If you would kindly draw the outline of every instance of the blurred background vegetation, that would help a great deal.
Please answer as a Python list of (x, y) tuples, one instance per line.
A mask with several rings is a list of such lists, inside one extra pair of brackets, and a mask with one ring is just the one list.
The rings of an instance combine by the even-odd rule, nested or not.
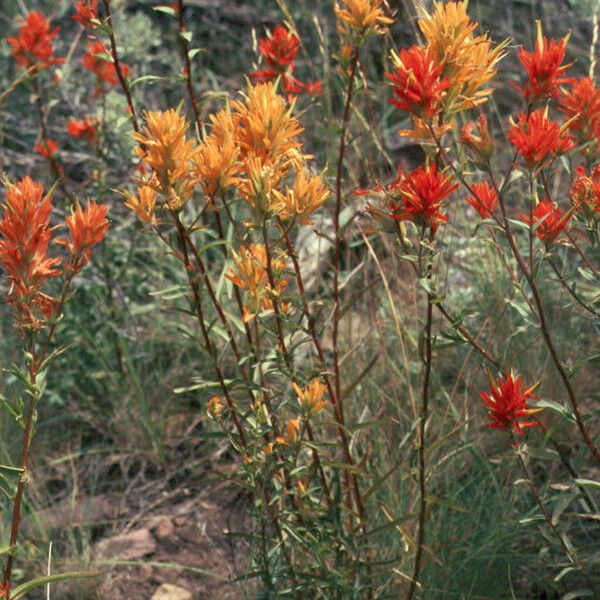
[[(116, 191), (129, 181), (135, 163), (125, 100), (117, 87), (101, 98), (91, 98), (92, 76), (78, 65), (86, 35), (71, 18), (72, 4), (66, 0), (0, 0), (0, 37), (12, 34), (25, 10), (40, 10), (60, 26), (56, 54), (70, 58), (60, 69), (60, 87), (45, 73), (42, 88), (50, 137), (58, 141), (70, 188), (82, 199), (89, 195), (110, 204), (111, 230), (90, 268), (79, 276), (79, 290), (61, 322), (58, 338), (72, 346), (50, 375), (35, 442), (34, 480), (28, 495), (26, 541), (19, 563), (27, 577), (45, 572), (50, 540), (55, 571), (98, 566), (109, 571), (104, 580), (66, 584), (55, 593), (61, 598), (149, 598), (159, 582), (188, 579), (198, 598), (255, 597), (252, 580), (220, 589), (217, 578), (244, 575), (250, 500), (232, 476), (235, 458), (205, 414), (211, 389), (188, 389), (196, 378), (213, 379), (184, 309), (184, 276), (155, 238), (145, 234)], [(431, 451), (433, 506), (428, 544), (435, 552), (423, 571), (423, 599), (578, 598), (576, 576), (564, 574), (536, 531), (535, 509), (505, 439), (484, 429), (478, 393), (486, 381), (479, 358), (439, 321), (434, 408), (438, 442)], [(347, 409), (352, 423), (377, 423), (358, 438), (374, 481), (381, 481), (370, 502), (382, 529), (376, 540), (380, 563), (393, 566), (403, 561), (402, 527), (382, 527), (406, 512), (415, 451), (408, 424), (407, 389), (418, 390), (420, 329), (414, 284), (385, 236), (370, 237), (381, 263), (376, 264), (357, 232), (347, 237), (346, 270), (359, 267), (357, 299), (343, 329), (344, 348), (360, 348), (353, 356), (357, 373), (374, 362)], [(185, 18), (195, 47), (194, 72), (204, 118), (245, 87), (246, 77), (255, 70), (257, 38), (286, 19), (299, 33), (304, 45), (295, 72), (301, 79), (323, 79), (326, 94), (315, 101), (298, 103), (306, 148), (331, 177), (335, 162), (343, 80), (333, 59), (339, 44), (330, 0), (186, 0)], [(450, 226), (443, 241), (449, 266), (445, 276), (447, 301), (477, 332), (494, 313), (493, 353), (509, 364), (517, 362), (526, 382), (544, 378), (542, 397), (560, 402), (556, 378), (522, 301), (505, 297), (507, 274), (496, 252), (476, 230), (474, 216), (463, 204), (452, 211), (451, 222), (470, 231), (470, 237), (455, 237)], [(393, 1), (396, 17), (389, 39), (371, 41), (361, 63), (362, 85), (354, 107), (345, 191), (389, 179), (398, 163), (419, 161), (419, 150), (397, 134), (406, 124), (386, 102), (389, 94), (384, 78), (390, 49), (412, 45), (417, 35), (415, 1)], [(522, 76), (515, 49), (522, 43), (531, 48), (535, 35), (534, 20), (541, 19), (545, 33), (559, 38), (571, 32), (567, 55), (578, 75), (589, 72), (593, 26), (600, 10), (598, 0), (470, 0), (470, 13), (498, 42), (510, 36), (509, 54), (503, 61), (487, 111), (497, 136), (522, 108), (510, 83)], [(139, 109), (163, 109), (180, 104), (185, 95), (175, 21), (152, 0), (114, 0), (115, 29), (122, 56), (132, 71), (134, 101)], [(145, 555), (124, 566), (98, 561), (97, 541), (130, 530), (150, 514), (169, 514), (193, 497), (201, 500), (194, 527), (211, 531), (184, 555), (173, 549), (170, 567), (156, 566), (156, 556)], [(53, 179), (43, 159), (32, 152), (40, 128), (29, 85), (23, 82), (0, 105), (0, 167), (11, 180), (28, 174), (48, 182)], [(590, 406), (598, 406), (598, 326), (570, 304), (548, 273), (543, 287), (560, 347), (580, 371), (576, 384)], [(556, 455), (535, 431), (533, 471), (557, 519), (569, 519), (564, 497), (553, 494), (566, 478), (552, 460)], [(101, 154), (65, 133), (68, 118), (105, 114)], [(552, 417), (548, 423), (559, 445), (586, 478), (599, 479), (586, 465), (586, 451), (564, 431), (566, 423)], [(9, 314), (3, 307), (0, 311), (0, 355), (5, 369), (20, 356)], [(0, 422), (0, 463), (11, 465), (20, 445), (15, 424), (4, 418)], [(18, 75), (7, 42), (0, 42), (0, 91)], [(598, 550), (598, 528), (566, 525), (579, 547)], [(327, 281), (328, 254), (314, 257), (309, 246), (307, 256), (321, 266), (323, 281)], [(1, 393), (10, 398), (17, 385), (7, 374), (0, 379)], [(378, 598), (395, 597), (393, 576)], [(319, 277), (310, 293), (319, 296)], [(400, 340), (412, 358), (404, 359)]]

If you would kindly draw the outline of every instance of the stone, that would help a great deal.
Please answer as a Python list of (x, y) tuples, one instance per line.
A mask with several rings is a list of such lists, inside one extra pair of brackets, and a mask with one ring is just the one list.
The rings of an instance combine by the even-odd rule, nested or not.
[(145, 528), (141, 528), (122, 535), (118, 535), (101, 541), (97, 544), (97, 552), (104, 557), (109, 559), (130, 560), (140, 559), (153, 553), (156, 551), (156, 542), (149, 529)]
[(155, 591), (151, 599), (152, 600), (192, 600), (192, 594), (184, 588), (172, 584), (164, 583)]

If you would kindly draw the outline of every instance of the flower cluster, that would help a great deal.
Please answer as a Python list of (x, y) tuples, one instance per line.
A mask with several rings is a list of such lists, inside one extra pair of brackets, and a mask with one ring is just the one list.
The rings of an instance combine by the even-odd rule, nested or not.
[(49, 66), (62, 63), (64, 59), (55, 57), (52, 42), (60, 29), (56, 26), (52, 31), (48, 21), (41, 12), (29, 12), (24, 22), (20, 20), (20, 28), (17, 36), (6, 38), (12, 48), (12, 54), (19, 65), (34, 72), (48, 68)]
[(425, 46), (416, 46), (393, 55), (394, 71), (386, 75), (392, 84), (393, 99), (389, 102), (410, 114), (413, 128), (400, 133), (421, 140), (431, 140), (431, 128), (438, 138), (450, 128), (443, 125), (444, 117), (484, 103), (491, 91), (486, 85), (496, 74), (496, 65), (501, 58), (505, 42), (494, 47), (487, 34), (475, 35), (477, 23), (471, 21), (466, 11), (468, 2), (436, 2), (432, 14), (424, 14), (418, 23), (425, 39)]
[[(47, 280), (65, 273), (72, 276), (87, 262), (93, 246), (102, 240), (108, 228), (106, 217), (106, 207), (89, 202), (84, 212), (78, 206), (66, 220), (71, 236), (71, 241), (56, 238), (50, 220), (53, 209), (51, 195), (44, 195), (42, 184), (26, 177), (17, 183), (7, 185), (3, 216), (0, 222), (0, 265), (11, 283), (6, 301), (16, 310), (20, 325), (36, 328), (41, 326), (44, 317), (51, 317), (57, 306), (57, 300), (42, 290)], [(71, 258), (63, 263), (60, 257), (49, 257), (48, 250), (50, 243), (66, 246)]]
[[(180, 210), (191, 198), (197, 185), (200, 187), (206, 200), (214, 207), (217, 196), (223, 196), (230, 187), (235, 187), (244, 201), (250, 207), (255, 225), (261, 225), (265, 219), (279, 214), (282, 219), (297, 218), (299, 223), (310, 223), (310, 217), (328, 198), (329, 194), (320, 176), (311, 174), (305, 164), (308, 157), (302, 153), (299, 136), (303, 129), (292, 114), (293, 108), (277, 93), (275, 83), (251, 85), (241, 100), (233, 101), (230, 109), (223, 109), (210, 117), (210, 134), (199, 144), (187, 136), (188, 126), (184, 117), (173, 109), (163, 112), (150, 112), (146, 114), (146, 126), (141, 134), (133, 134), (138, 144), (137, 152), (144, 175), (138, 179), (139, 189), (136, 195), (128, 194), (127, 203), (145, 222), (153, 222), (158, 193), (170, 210)], [(291, 173), (295, 176), (293, 182), (283, 190), (281, 186)]]
[(490, 386), (490, 393), (480, 392), (480, 396), (488, 410), (488, 417), (490, 421), (486, 427), (507, 430), (519, 434), (523, 434), (523, 428), (530, 427), (537, 425), (537, 421), (533, 420), (525, 421), (521, 420), (541, 411), (541, 409), (532, 409), (527, 402), (537, 399), (532, 395), (538, 385), (522, 390), (522, 377), (516, 377), (512, 371), (503, 379), (501, 378), (495, 383), (488, 371), (488, 375)]
[(321, 95), (322, 87), (321, 81), (303, 83), (294, 76), (295, 62), (298, 53), (300, 41), (297, 35), (282, 26), (277, 26), (271, 35), (260, 39), (258, 50), (265, 60), (267, 68), (250, 74), (256, 82), (273, 82), (280, 78), (285, 92), (289, 99), (294, 95), (304, 92), (311, 96)]

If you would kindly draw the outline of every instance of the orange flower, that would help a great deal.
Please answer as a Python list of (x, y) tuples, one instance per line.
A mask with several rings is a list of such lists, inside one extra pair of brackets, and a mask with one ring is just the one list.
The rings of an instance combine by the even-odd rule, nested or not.
[(382, 34), (387, 32), (387, 26), (393, 23), (393, 19), (389, 18), (387, 15), (389, 8), (385, 0), (340, 0), (340, 4), (336, 3), (334, 9), (337, 18), (343, 32), (349, 31), (356, 36), (366, 36), (372, 34)]
[(221, 110), (215, 115), (210, 116), (212, 124), (212, 132), (199, 147), (193, 159), (196, 173), (200, 181), (200, 184), (208, 198), (212, 199), (217, 192), (221, 192), (229, 187), (238, 183), (238, 175), (242, 168), (239, 159), (239, 146), (236, 139), (236, 125), (229, 110)]
[(188, 124), (184, 116), (174, 109), (170, 109), (164, 112), (156, 111), (145, 112), (146, 126), (141, 133), (134, 133), (133, 137), (139, 144), (135, 152), (145, 164), (151, 168), (154, 174), (152, 179), (139, 181), (143, 185), (153, 187), (165, 197), (168, 208), (176, 211), (181, 210), (191, 197), (198, 180), (197, 175), (193, 173), (192, 162), (197, 151), (195, 141), (187, 138)]
[(585, 146), (582, 150), (582, 154), (596, 155), (600, 153), (600, 90), (595, 85), (592, 79), (588, 77), (575, 80), (570, 91), (564, 92), (560, 99), (558, 109), (567, 116), (569, 130), (574, 136), (578, 143)]
[(299, 438), (300, 426), (300, 421), (297, 417), (297, 419), (288, 419), (286, 427), (286, 437), (278, 436), (276, 439), (277, 443), (283, 445), (290, 446), (297, 443)]
[[(487, 165), (493, 153), (494, 145), (489, 133), (486, 116), (482, 112), (476, 122), (470, 122), (464, 125), (461, 130), (460, 139), (470, 150), (475, 160), (481, 164)], [(479, 133), (473, 133), (477, 127)]]
[(102, 241), (110, 225), (106, 219), (107, 205), (100, 205), (88, 199), (85, 210), (84, 211), (78, 203), (71, 211), (71, 215), (66, 218), (67, 225), (69, 229), (72, 242), (60, 240), (60, 243), (66, 247), (74, 258), (75, 269), (76, 271), (83, 267), (91, 255), (91, 248)]
[(50, 158), (55, 155), (58, 151), (58, 145), (54, 140), (48, 139), (42, 141), (34, 146), (34, 151), (46, 158)]
[(81, 0), (76, 2), (75, 8), (76, 14), (72, 16), (73, 20), (79, 23), (85, 27), (91, 29), (95, 28), (99, 19), (97, 11), (97, 0)]
[(470, 195), (466, 197), (467, 202), (478, 212), (482, 219), (489, 218), (498, 205), (499, 200), (495, 189), (491, 188), (487, 180), (481, 183), (474, 183), (471, 187), (475, 195)]
[(308, 386), (303, 389), (299, 387), (296, 383), (292, 384), (295, 392), (297, 393), (299, 403), (303, 410), (310, 416), (314, 415), (321, 411), (326, 407), (327, 403), (322, 399), (325, 391), (325, 386), (318, 378), (314, 378)]
[(573, 80), (563, 76), (564, 72), (569, 69), (571, 65), (561, 65), (563, 60), (569, 35), (558, 42), (553, 39), (548, 42), (547, 38), (542, 35), (541, 23), (537, 20), (537, 37), (534, 52), (529, 52), (521, 48), (519, 58), (528, 74), (528, 80), (523, 88), (515, 85), (516, 89), (520, 91), (528, 102), (535, 103), (548, 98), (558, 96), (560, 92), (559, 85), (572, 82)]
[(20, 28), (17, 37), (6, 37), (12, 48), (12, 54), (18, 64), (26, 68), (32, 68), (35, 72), (46, 68), (52, 65), (61, 63), (65, 60), (53, 56), (52, 41), (59, 31), (58, 26), (51, 31), (49, 22), (41, 12), (29, 12), (25, 21), (19, 20)]
[[(273, 311), (273, 303), (272, 298), (279, 296), (288, 283), (282, 277), (282, 273), (285, 267), (285, 255), (271, 258), (271, 266), (276, 286), (274, 290), (270, 284), (267, 269), (267, 257), (265, 247), (260, 244), (251, 244), (249, 247), (240, 247), (240, 254), (233, 252), (235, 266), (235, 270), (230, 270), (224, 275), (235, 285), (247, 291), (249, 303), (244, 309), (243, 321), (247, 322), (251, 320), (262, 311)], [(287, 305), (280, 302), (279, 306), (284, 313), (287, 309)]]
[(299, 223), (304, 224), (313, 224), (309, 217), (324, 204), (330, 195), (330, 191), (325, 187), (320, 176), (312, 176), (306, 169), (302, 169), (296, 175), (292, 189), (288, 186), (284, 195), (276, 189), (274, 192), (278, 206), (278, 211), (282, 219), (297, 218)]
[(72, 119), (68, 121), (67, 128), (67, 133), (73, 137), (80, 137), (89, 142), (93, 142), (95, 140), (97, 132), (96, 127), (96, 120), (89, 118), (87, 118), (82, 120)]
[[(95, 94), (96, 96), (105, 92), (105, 84), (112, 87), (116, 85), (118, 81), (116, 70), (106, 46), (99, 39), (90, 39), (87, 43), (87, 50), (80, 62), (83, 67), (95, 74), (97, 83)], [(129, 77), (129, 66), (121, 64), (124, 77)]]
[(442, 108), (441, 102), (445, 94), (445, 90), (450, 86), (450, 81), (446, 78), (441, 76), (443, 66), (435, 60), (433, 54), (429, 49), (414, 45), (408, 50), (400, 49), (400, 55), (392, 54), (395, 67), (394, 73), (386, 73), (386, 77), (391, 80), (393, 93), (397, 98), (387, 101), (403, 110), (421, 117), (431, 117), (437, 114)]
[(250, 86), (248, 92), (243, 101), (236, 101), (232, 103), (232, 107), (237, 129), (237, 138), (240, 145), (242, 157), (248, 156), (260, 158), (263, 164), (276, 164), (286, 167), (292, 165), (301, 167), (302, 155), (299, 151), (302, 143), (297, 139), (303, 129), (297, 119), (292, 116), (293, 105), (288, 106), (282, 97), (277, 94), (275, 85), (271, 83), (266, 83), (262, 85)]
[(548, 245), (552, 244), (561, 231), (564, 229), (573, 212), (573, 208), (564, 215), (556, 204), (543, 198), (534, 208), (530, 216), (519, 214), (520, 219), (530, 225), (536, 236), (542, 240)]
[(538, 399), (532, 395), (539, 383), (523, 391), (521, 377), (515, 378), (512, 370), (504, 379), (500, 378), (496, 384), (493, 380), (488, 370), (488, 376), (491, 389), (490, 393), (480, 392), (480, 396), (488, 410), (488, 417), (490, 421), (486, 427), (514, 431), (518, 434), (523, 434), (523, 428), (538, 425), (537, 421), (523, 421), (521, 420), (543, 410), (530, 408), (528, 401)]
[(458, 188), (458, 184), (454, 183), (452, 177), (438, 171), (436, 165), (433, 163), (426, 167), (420, 167), (408, 174), (399, 173), (398, 189), (402, 199), (402, 212), (392, 215), (399, 221), (409, 220), (421, 225), (430, 227), (434, 234), (437, 230), (440, 224), (445, 222), (449, 219), (442, 211), (442, 202)]
[(572, 204), (576, 209), (581, 211), (588, 219), (597, 218), (600, 213), (600, 164), (596, 164), (593, 172), (589, 176), (585, 171), (584, 167), (580, 166), (576, 169), (577, 176), (573, 182), (571, 189), (570, 196)]
[(48, 258), (47, 251), (51, 238), (50, 215), (53, 209), (50, 195), (43, 196), (43, 185), (26, 176), (16, 184), (7, 186), (3, 217), (0, 223), (0, 264), (6, 272), (11, 284), (6, 300), (19, 312), (22, 323), (30, 325), (37, 323), (36, 313), (40, 312), (49, 317), (56, 301), (40, 291), (47, 279), (60, 275), (60, 271), (56, 268), (60, 263), (60, 258)]
[(142, 221), (153, 225), (157, 198), (157, 192), (153, 188), (146, 185), (140, 185), (137, 195), (126, 193), (126, 198), (125, 205), (136, 213)]
[(573, 146), (572, 138), (565, 132), (566, 126), (561, 127), (556, 123), (548, 119), (548, 111), (541, 109), (532, 113), (528, 120), (525, 114), (519, 115), (518, 124), (513, 124), (508, 135), (510, 142), (515, 146), (517, 153), (523, 157), (528, 168), (532, 169), (546, 164), (558, 156), (570, 150)]

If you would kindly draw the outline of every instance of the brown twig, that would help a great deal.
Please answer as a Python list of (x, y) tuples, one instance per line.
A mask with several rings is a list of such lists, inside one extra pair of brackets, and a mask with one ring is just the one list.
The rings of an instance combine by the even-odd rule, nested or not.
[(140, 130), (136, 114), (130, 89), (127, 83), (118, 54), (116, 41), (115, 37), (111, 9), (110, 4), (110, 0), (103, 0), (104, 9), (109, 30), (110, 49), (113, 62), (120, 85), (125, 95), (132, 122), (133, 127), (136, 133), (140, 133)]

